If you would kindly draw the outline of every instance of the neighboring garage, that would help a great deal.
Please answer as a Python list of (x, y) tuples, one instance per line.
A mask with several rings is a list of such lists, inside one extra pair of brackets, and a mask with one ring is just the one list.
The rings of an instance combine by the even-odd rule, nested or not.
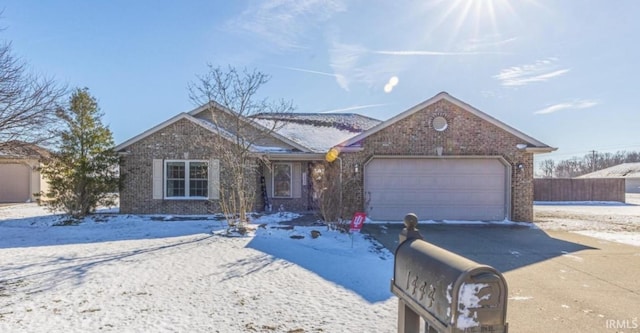
[(31, 168), (27, 165), (23, 164), (12, 163), (8, 164), (0, 164), (0, 203), (28, 202), (31, 198), (30, 189)]
[(43, 191), (47, 191), (47, 183), (41, 176), (39, 169), (42, 161), (50, 156), (50, 153), (45, 149), (39, 146), (18, 141), (8, 141), (10, 142), (0, 143), (0, 203), (21, 203), (35, 201), (37, 197), (33, 194)]
[(634, 163), (624, 163), (604, 169), (580, 176), (576, 178), (625, 178), (625, 193), (640, 193), (640, 162), (636, 162)]
[(366, 208), (368, 216), (374, 220), (400, 220), (408, 213), (416, 213), (421, 220), (468, 220), (495, 221), (503, 220), (509, 216), (510, 190), (510, 171), (505, 159), (498, 157), (398, 157), (384, 156), (372, 158), (365, 166), (364, 177), (365, 195), (368, 201)]

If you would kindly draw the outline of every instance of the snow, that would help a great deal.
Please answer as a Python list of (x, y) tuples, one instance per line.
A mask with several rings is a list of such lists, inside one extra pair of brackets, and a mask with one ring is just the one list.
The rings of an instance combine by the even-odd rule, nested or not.
[(473, 311), (473, 309), (481, 308), (480, 302), (491, 298), (491, 294), (486, 294), (482, 297), (478, 297), (478, 293), (483, 289), (489, 286), (488, 284), (475, 283), (463, 283), (459, 289), (458, 308), (459, 314), (456, 323), (456, 327), (463, 330), (468, 328), (480, 326), (477, 320), (477, 311)]
[[(184, 217), (171, 215), (146, 216), (117, 214), (117, 210), (104, 210), (77, 225), (55, 226), (62, 221), (61, 216), (50, 213), (33, 203), (0, 207), (0, 332), (148, 332), (396, 332), (397, 298), (388, 290), (393, 271), (392, 254), (362, 234), (346, 235), (322, 226), (288, 228), (279, 222), (293, 220), (297, 215), (285, 212), (262, 216), (254, 220), (249, 235), (231, 238), (215, 235), (227, 226), (213, 216)], [(640, 246), (640, 201), (624, 204), (594, 203), (536, 204), (534, 209), (543, 221), (525, 225), (580, 233), (610, 241), (620, 241)], [(455, 323), (459, 328), (473, 327), (478, 322), (472, 309), (479, 300), (480, 286), (467, 285), (459, 294), (459, 307), (463, 313)], [(582, 261), (581, 257), (568, 253), (562, 253), (567, 260)], [(513, 301), (529, 301), (531, 296), (512, 296)], [(429, 223), (466, 223), (466, 221), (425, 221)], [(310, 235), (313, 229), (322, 234), (314, 240)], [(513, 256), (521, 255), (517, 250), (511, 250)], [(510, 224), (514, 222), (500, 221), (493, 223)], [(447, 298), (452, 301), (449, 287)]]
[[(225, 228), (225, 224), (209, 216), (184, 221), (178, 216), (141, 216), (100, 213), (75, 226), (56, 226), (61, 216), (52, 215), (33, 203), (0, 208), (0, 332), (168, 332), (392, 332), (396, 330), (397, 299), (390, 293), (389, 284), (393, 271), (393, 255), (361, 234), (348, 235), (318, 227), (295, 227), (290, 230), (277, 223), (296, 215), (276, 213), (256, 219), (250, 234), (244, 237), (221, 237), (211, 233)], [(311, 229), (322, 234), (316, 239), (310, 238)], [(292, 235), (305, 236), (301, 239), (291, 239)]]
[[(290, 123), (286, 123), (276, 131), (283, 136), (316, 152), (326, 152), (332, 147), (360, 133), (334, 127), (324, 126), (316, 126), (312, 124)], [(269, 128), (273, 127), (273, 120), (258, 119), (258, 122)]]
[(577, 233), (596, 238), (609, 241), (622, 243), (630, 245), (640, 246), (640, 233), (636, 232), (631, 232), (627, 233), (621, 232), (612, 232), (600, 231), (586, 230), (576, 231)]
[(580, 234), (600, 239), (606, 241), (617, 242), (640, 247), (640, 194), (626, 193), (626, 203), (617, 202), (535, 202), (534, 208), (536, 224), (539, 228), (547, 230), (561, 230)]

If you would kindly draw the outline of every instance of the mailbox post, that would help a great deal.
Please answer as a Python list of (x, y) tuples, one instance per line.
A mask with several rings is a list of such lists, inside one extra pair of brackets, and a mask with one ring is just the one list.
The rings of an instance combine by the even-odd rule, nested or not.
[(420, 318), (425, 320), (425, 333), (446, 333), (478, 332), (508, 333), (508, 326), (506, 322), (507, 292), (507, 284), (502, 274), (490, 266), (482, 265), (424, 241), (422, 236), (416, 228), (418, 220), (416, 214), (408, 214), (405, 218), (405, 228), (400, 235), (400, 243), (395, 253), (394, 274), (391, 283), (391, 291), (399, 297), (398, 320), (398, 333), (418, 333), (420, 329)]

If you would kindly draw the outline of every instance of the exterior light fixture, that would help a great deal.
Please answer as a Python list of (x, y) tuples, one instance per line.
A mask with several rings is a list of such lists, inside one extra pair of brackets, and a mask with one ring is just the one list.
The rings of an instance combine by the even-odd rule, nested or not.
[(330, 163), (336, 160), (338, 157), (340, 153), (340, 152), (337, 148), (333, 147), (334, 148), (329, 149), (325, 156), (325, 160)]

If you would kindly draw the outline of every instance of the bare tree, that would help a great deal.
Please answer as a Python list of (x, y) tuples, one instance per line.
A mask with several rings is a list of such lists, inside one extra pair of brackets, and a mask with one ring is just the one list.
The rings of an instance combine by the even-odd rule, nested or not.
[(604, 153), (592, 152), (585, 155), (581, 158), (575, 157), (565, 160), (558, 161), (557, 163), (550, 159), (540, 162), (539, 169), (543, 178), (557, 177), (562, 178), (568, 178), (580, 176), (595, 171), (600, 170), (623, 163), (627, 163), (640, 162), (640, 152), (634, 152), (618, 151), (614, 153), (608, 152)]
[(556, 168), (555, 161), (552, 159), (547, 159), (540, 162), (540, 169), (542, 172), (542, 178), (551, 178), (554, 176), (554, 172)]
[(53, 137), (52, 131), (60, 121), (56, 116), (56, 112), (60, 107), (61, 98), (66, 94), (66, 89), (57, 85), (50, 79), (28, 73), (24, 62), (12, 55), (11, 43), (4, 43), (0, 48), (0, 143), (16, 140), (32, 143), (38, 143)]
[(340, 190), (341, 183), (338, 181), (340, 170), (335, 163), (333, 164), (324, 161), (322, 162), (317, 162), (312, 166), (311, 175), (311, 180), (313, 184), (313, 197), (320, 214), (324, 221), (338, 221), (341, 213)]
[(267, 143), (269, 136), (283, 124), (277, 121), (259, 122), (252, 116), (265, 113), (290, 113), (294, 109), (291, 102), (282, 100), (273, 102), (265, 98), (260, 100), (257, 94), (259, 89), (270, 80), (269, 76), (256, 70), (238, 70), (230, 66), (226, 69), (208, 65), (208, 72), (201, 76), (197, 76), (197, 80), (189, 85), (189, 97), (197, 105), (209, 105), (211, 122), (219, 135), (214, 136), (212, 144), (221, 168), (219, 206), (229, 222), (242, 224), (248, 221), (247, 213), (254, 210), (260, 166), (269, 166), (257, 152), (259, 147)]
[(561, 161), (557, 164), (556, 173), (558, 177), (563, 178), (571, 178), (576, 177), (586, 172), (581, 171), (586, 169), (584, 160), (581, 160), (574, 156), (572, 159), (566, 160)]

